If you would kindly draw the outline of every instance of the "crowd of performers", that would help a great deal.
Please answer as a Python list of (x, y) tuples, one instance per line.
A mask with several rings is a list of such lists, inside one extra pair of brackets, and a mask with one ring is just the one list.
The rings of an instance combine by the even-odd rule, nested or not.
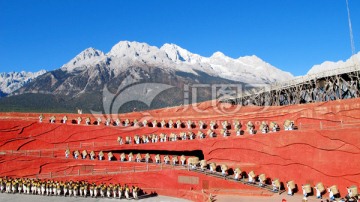
[[(120, 119), (112, 120), (109, 118), (107, 118), (104, 123), (105, 126), (122, 126), (126, 127), (130, 126), (139, 127), (146, 127), (177, 128), (183, 128), (184, 124), (188, 129), (193, 129), (197, 126), (201, 129), (209, 128), (210, 130), (214, 130), (219, 127), (226, 131), (231, 127), (231, 123), (227, 121), (210, 121), (208, 124), (203, 121), (199, 121), (196, 123), (195, 121), (189, 120), (185, 122), (178, 120), (173, 122), (172, 120), (167, 121), (163, 120), (159, 123), (157, 120), (149, 121), (147, 120), (139, 121), (135, 118), (132, 122), (128, 119), (123, 120), (125, 121), (120, 121)], [(275, 132), (280, 129), (279, 125), (273, 121), (268, 122), (262, 121), (258, 128), (261, 133)], [(284, 120), (283, 130), (292, 130), (295, 128), (294, 121), (288, 120)], [(93, 124), (89, 116), (85, 120), (85, 125), (100, 125), (104, 121), (99, 116)], [(242, 124), (239, 120), (232, 120), (233, 127), (237, 134), (240, 135)], [(249, 121), (245, 124), (250, 135), (256, 133), (255, 124)], [(51, 116), (49, 120), (50, 123), (56, 123), (56, 116)], [(83, 118), (79, 117), (73, 121), (80, 125)], [(62, 123), (66, 123), (68, 119), (66, 115), (59, 121)], [(41, 114), (39, 117), (39, 123), (43, 122), (44, 116)]]
[(14, 193), (27, 194), (48, 196), (52, 196), (89, 197), (102, 197), (113, 198), (122, 199), (120, 198), (132, 199), (130, 198), (138, 199), (138, 196), (143, 192), (140, 188), (136, 186), (129, 187), (128, 185), (113, 184), (111, 183), (107, 184), (103, 183), (99, 184), (94, 183), (90, 183), (86, 181), (64, 181), (44, 180), (24, 178), (16, 178), (4, 177), (0, 179), (0, 189), (1, 193)]
[[(191, 131), (187, 132), (181, 132), (177, 134), (173, 132), (169, 134), (161, 133), (159, 135), (155, 134), (143, 135), (136, 135), (133, 137), (127, 136), (123, 138), (123, 137), (118, 136), (117, 141), (120, 145), (125, 144), (130, 144), (132, 143), (137, 144), (141, 144), (162, 142), (182, 140), (193, 140), (197, 138), (203, 139), (207, 136), (211, 138), (215, 137), (219, 135), (226, 137), (230, 135), (229, 128), (228, 130), (230, 124), (226, 121), (224, 121), (218, 135), (215, 129), (218, 125), (214, 122), (210, 122), (210, 129), (205, 132), (199, 130), (196, 134)], [(266, 122), (262, 122), (259, 127), (260, 132), (263, 134), (271, 132), (278, 132), (279, 128), (278, 124), (274, 122), (270, 122), (269, 126)], [(241, 126), (240, 122), (236, 121), (234, 123), (234, 128), (237, 137), (245, 133), (241, 130)], [(252, 135), (256, 133), (255, 127), (253, 123), (249, 121), (246, 126), (248, 133)], [(293, 122), (287, 119), (284, 123), (285, 130), (294, 130), (295, 127)], [(203, 129), (205, 127), (202, 125), (200, 125), (200, 129)], [(190, 121), (189, 126), (193, 123)]]

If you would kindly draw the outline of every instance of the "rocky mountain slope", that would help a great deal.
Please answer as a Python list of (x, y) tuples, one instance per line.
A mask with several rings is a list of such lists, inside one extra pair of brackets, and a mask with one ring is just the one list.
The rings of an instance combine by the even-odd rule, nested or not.
[(37, 77), (47, 72), (45, 71), (47, 70), (41, 70), (37, 72), (27, 72), (23, 71), (19, 72), (1, 73), (0, 74), (0, 97), (2, 97), (11, 93), (15, 91), (31, 81)]
[[(255, 56), (248, 56), (235, 59), (226, 56), (218, 51), (210, 57), (204, 57), (190, 52), (174, 44), (166, 44), (159, 48), (145, 43), (122, 41), (117, 44), (106, 54), (93, 48), (86, 49), (60, 68), (43, 74), (14, 92), (15, 96), (0, 100), (0, 106), (8, 106), (3, 103), (13, 103), (13, 105), (27, 108), (48, 110), (53, 107), (62, 110), (80, 108), (87, 110), (104, 110), (104, 103), (108, 103), (111, 107), (118, 96), (124, 99), (120, 102), (124, 106), (117, 106), (119, 111), (127, 111), (135, 109), (143, 109), (163, 107), (184, 104), (184, 97), (197, 102), (217, 98), (213, 96), (211, 84), (241, 84), (245, 88), (252, 84), (264, 84), (287, 80), (293, 78), (291, 74), (278, 69)], [(200, 83), (203, 88), (198, 88), (194, 94), (191, 87)], [(38, 108), (37, 99), (47, 100)], [(143, 97), (149, 97), (153, 100), (144, 103)], [(20, 104), (20, 99), (29, 101)]]

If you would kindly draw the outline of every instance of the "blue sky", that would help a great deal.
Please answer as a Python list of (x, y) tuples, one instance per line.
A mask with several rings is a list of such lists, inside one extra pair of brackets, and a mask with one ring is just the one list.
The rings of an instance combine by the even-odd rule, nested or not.
[[(24, 0), (0, 0), (0, 72), (19, 71), (36, 71), (42, 69), (53, 70), (62, 66), (84, 49), (91, 47), (107, 52), (118, 42), (124, 40), (144, 42), (159, 47), (165, 43), (174, 43), (192, 52), (205, 56), (211, 56), (216, 50), (234, 58), (247, 55), (256, 55), (274, 66), (297, 75), (303, 75), (315, 64), (328, 60), (332, 61), (345, 60), (351, 56), (351, 49), (345, 0), (229, 0), (225, 1), (215, 0), (198, 1), (190, 0), (172, 1), (154, 0)], [(360, 49), (360, 0), (349, 0), (356, 49)]]

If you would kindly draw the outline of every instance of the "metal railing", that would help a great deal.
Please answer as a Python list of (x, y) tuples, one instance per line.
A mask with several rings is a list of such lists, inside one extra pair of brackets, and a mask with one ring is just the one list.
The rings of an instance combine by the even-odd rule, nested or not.
[(69, 171), (50, 172), (46, 173), (37, 174), (34, 176), (38, 179), (48, 179), (66, 177), (86, 176), (105, 175), (114, 175), (127, 173), (146, 172), (158, 171), (167, 170), (187, 170), (187, 168), (183, 166), (176, 166), (168, 164), (163, 164), (147, 163), (146, 165), (138, 166), (128, 166), (113, 168), (93, 168), (89, 170), (76, 169)]
[(349, 66), (347, 67), (329, 70), (313, 74), (306, 75), (297, 77), (293, 79), (281, 82), (277, 82), (273, 83), (266, 87), (266, 89), (261, 89), (255, 93), (247, 91), (240, 96), (239, 96), (235, 98), (239, 98), (247, 96), (256, 95), (260, 94), (264, 92), (269, 92), (273, 90), (277, 90), (295, 85), (319, 78), (322, 78), (331, 76), (344, 74), (357, 71), (360, 71), (360, 66), (356, 65), (352, 65), (354, 66)]
[[(163, 142), (151, 143), (151, 142), (144, 144), (133, 144), (135, 143), (128, 144), (124, 144), (120, 145), (119, 143), (115, 141), (110, 143), (108, 142), (83, 142), (68, 144), (70, 143), (62, 144), (54, 144), (54, 148), (50, 149), (36, 150), (0, 150), (0, 155), (16, 155), (25, 156), (44, 157), (48, 157), (53, 158), (58, 151), (56, 150), (63, 149), (93, 149), (98, 147), (117, 146), (130, 146), (152, 144), (163, 144), (168, 142)], [(360, 125), (360, 121), (354, 120), (356, 121), (339, 121), (335, 122), (323, 121), (319, 121), (318, 123), (308, 124), (309, 123), (303, 124), (300, 121), (297, 125), (297, 130), (309, 130), (307, 129), (320, 130), (338, 129), (347, 128), (358, 128)], [(191, 140), (179, 140), (175, 142), (190, 141), (195, 141), (198, 139)], [(234, 135), (233, 135), (227, 137), (239, 137)], [(218, 138), (222, 135), (218, 135), (219, 137), (214, 138)], [(207, 140), (206, 139), (201, 140)]]

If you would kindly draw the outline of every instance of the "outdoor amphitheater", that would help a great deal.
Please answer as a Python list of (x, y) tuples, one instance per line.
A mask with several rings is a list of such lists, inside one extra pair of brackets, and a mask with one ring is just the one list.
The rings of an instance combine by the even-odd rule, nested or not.
[[(29, 184), (29, 188), (39, 186), (51, 181), (51, 186), (57, 189), (49, 193), (56, 196), (59, 188), (59, 195), (70, 195), (69, 191), (64, 192), (64, 184), (71, 182), (67, 190), (76, 188), (71, 195), (80, 196), (80, 190), (88, 190), (86, 195), (90, 196), (90, 185), (95, 183), (98, 188), (97, 197), (101, 197), (100, 191), (104, 188), (104, 197), (109, 192), (109, 197), (124, 198), (126, 188), (128, 198), (150, 197), (156, 195), (171, 196), (196, 201), (213, 200), (214, 196), (228, 196), (268, 198), (274, 195), (303, 198), (304, 192), (309, 199), (317, 197), (315, 186), (321, 190), (322, 197), (329, 198), (330, 192), (338, 199), (348, 196), (351, 189), (356, 197), (360, 179), (359, 167), (360, 151), (360, 143), (357, 135), (360, 124), (359, 115), (360, 106), (358, 98), (336, 101), (284, 106), (245, 106), (235, 113), (220, 114), (211, 106), (213, 102), (204, 102), (196, 105), (196, 110), (201, 109), (204, 113), (199, 113), (191, 107), (177, 107), (109, 116), (84, 114), (1, 113), (1, 122), (1, 187), (3, 192), (25, 192), (26, 186), (19, 190), (19, 184)], [(225, 103), (216, 103), (230, 109), (236, 106)], [(119, 187), (124, 188), (120, 196)]]

